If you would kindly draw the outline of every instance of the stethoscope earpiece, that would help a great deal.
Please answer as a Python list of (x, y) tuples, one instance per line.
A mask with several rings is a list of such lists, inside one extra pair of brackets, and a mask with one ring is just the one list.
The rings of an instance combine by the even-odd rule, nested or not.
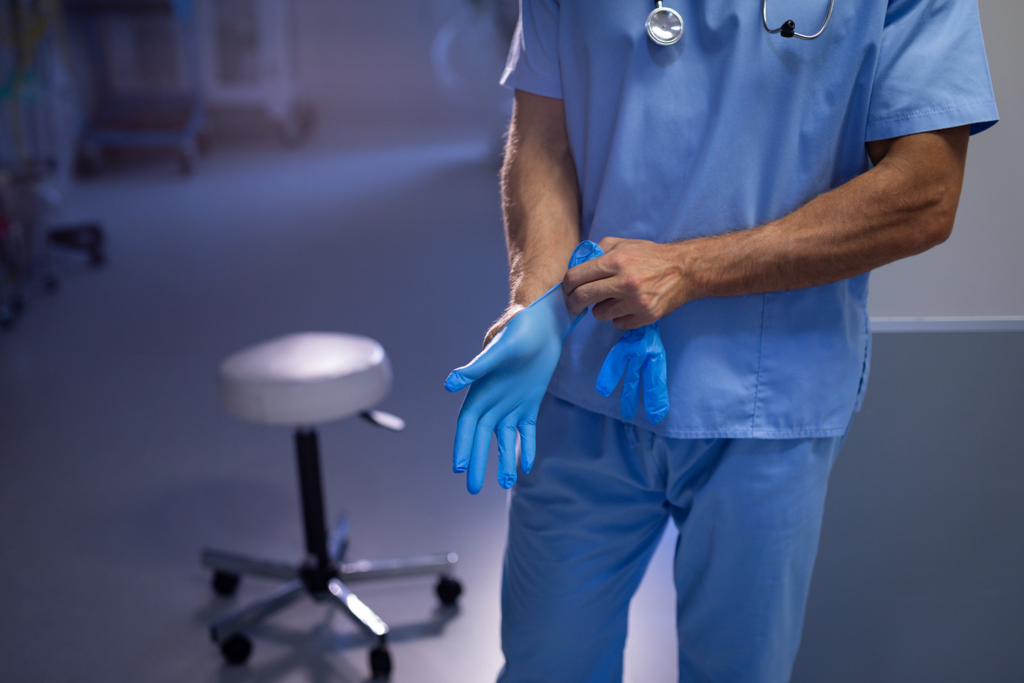
[(835, 0), (829, 0), (828, 10), (822, 26), (816, 33), (809, 35), (800, 34), (795, 31), (795, 22), (792, 20), (787, 20), (778, 29), (770, 29), (768, 24), (767, 11), (767, 0), (762, 0), (762, 20), (764, 29), (770, 34), (781, 34), (782, 37), (789, 38), (795, 37), (804, 40), (812, 40), (818, 37), (823, 33), (829, 22), (833, 12)]

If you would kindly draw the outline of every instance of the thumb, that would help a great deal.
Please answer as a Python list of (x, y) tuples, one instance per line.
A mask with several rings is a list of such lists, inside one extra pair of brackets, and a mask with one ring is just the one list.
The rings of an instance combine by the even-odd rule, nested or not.
[(445, 382), (445, 389), (450, 392), (456, 392), (471, 384), (489, 373), (504, 360), (507, 354), (508, 344), (503, 343), (507, 330), (507, 326), (495, 336), (484, 350), (479, 353), (470, 363), (455, 369), (450, 373)]

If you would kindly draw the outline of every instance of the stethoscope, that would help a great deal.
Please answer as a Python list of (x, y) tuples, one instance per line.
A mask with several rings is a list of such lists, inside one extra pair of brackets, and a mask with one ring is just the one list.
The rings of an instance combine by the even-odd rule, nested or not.
[[(676, 10), (663, 6), (663, 0), (656, 0), (656, 8), (649, 14), (646, 24), (646, 29), (651, 40), (660, 45), (672, 45), (679, 41), (683, 34), (684, 26), (682, 18)], [(795, 23), (792, 19), (785, 21), (779, 28), (773, 29), (769, 28), (767, 17), (767, 0), (762, 0), (762, 20), (764, 29), (770, 34), (779, 34), (783, 37), (790, 38), (794, 37), (804, 40), (812, 40), (821, 36), (828, 24), (832, 15), (835, 0), (829, 0), (829, 4), (827, 14), (821, 27), (816, 33), (808, 35), (795, 32)]]

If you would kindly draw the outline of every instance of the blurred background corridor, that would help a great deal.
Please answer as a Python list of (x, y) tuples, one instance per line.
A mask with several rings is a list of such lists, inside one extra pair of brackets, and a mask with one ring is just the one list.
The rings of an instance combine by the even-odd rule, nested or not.
[[(256, 648), (244, 666), (226, 664), (207, 633), (209, 623), (274, 585), (247, 577), (234, 598), (216, 597), (198, 555), (205, 546), (294, 560), (301, 554), (300, 513), (289, 430), (244, 424), (227, 415), (217, 396), (217, 364), (243, 346), (299, 330), (346, 331), (378, 339), (391, 359), (395, 386), (380, 407), (405, 419), (407, 430), (394, 434), (356, 419), (331, 423), (320, 430), (328, 515), (349, 514), (352, 526), (351, 557), (383, 557), (453, 550), (464, 591), (456, 611), (440, 609), (429, 578), (360, 586), (360, 596), (391, 624), (392, 680), (403, 683), (491, 682), (501, 667), (499, 597), (507, 499), (490, 474), (480, 496), (468, 496), (463, 478), (451, 474), (451, 441), (462, 396), (443, 392), (444, 377), (478, 352), (483, 333), (507, 302), (507, 268), (497, 185), (512, 95), (497, 85), (519, 8), (514, 0), (394, 0), (384, 3), (338, 0), (5, 0), (0, 61), (0, 242), (0, 607), (0, 679), (5, 681), (202, 682), (351, 682), (368, 680), (367, 639), (341, 613), (301, 601), (251, 630)], [(1016, 428), (1024, 401), (1024, 330), (876, 335), (871, 389), (835, 470), (795, 682), (1024, 681), (1024, 495), (1024, 454)], [(675, 530), (668, 529), (632, 607), (625, 681), (667, 683), (676, 679), (672, 554)], [(1001, 106), (1011, 118), (1024, 100), (1013, 57), (994, 47), (1011, 43), (1018, 6), (982, 3), (994, 77), (1010, 97)], [(1020, 137), (1006, 124), (1008, 138), (983, 141), (1019, 165)], [(1000, 300), (1020, 305), (1019, 289)]]

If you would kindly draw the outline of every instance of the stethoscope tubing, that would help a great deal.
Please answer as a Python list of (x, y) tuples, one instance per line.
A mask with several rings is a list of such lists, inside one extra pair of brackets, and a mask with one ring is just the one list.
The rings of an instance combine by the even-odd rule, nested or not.
[[(804, 40), (812, 40), (822, 35), (828, 24), (832, 16), (835, 0), (830, 0), (826, 17), (822, 26), (817, 32), (811, 35), (807, 35), (795, 32), (793, 34), (794, 37)], [(762, 0), (762, 18), (764, 29), (770, 34), (776, 34), (782, 32), (785, 24), (773, 30), (769, 27), (767, 19), (767, 0)]]

